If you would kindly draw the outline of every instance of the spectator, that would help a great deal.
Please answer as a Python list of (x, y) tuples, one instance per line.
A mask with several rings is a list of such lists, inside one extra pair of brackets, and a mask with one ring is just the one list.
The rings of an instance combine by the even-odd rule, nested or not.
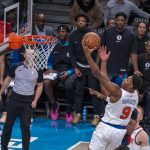
[[(99, 89), (99, 84), (98, 80), (94, 77), (88, 64), (87, 60), (83, 51), (83, 48), (81, 42), (84, 35), (85, 34), (90, 31), (87, 25), (88, 25), (88, 18), (87, 16), (83, 14), (80, 14), (75, 17), (75, 18), (77, 26), (77, 30), (74, 31), (70, 36), (70, 52), (72, 64), (75, 71), (75, 73), (77, 77), (75, 84), (75, 113), (73, 121), (74, 124), (78, 124), (81, 118), (81, 113), (83, 98), (84, 94), (84, 90), (87, 84), (90, 88), (97, 90)], [(102, 101), (99, 101), (97, 97), (94, 95), (91, 96), (94, 112), (94, 119), (93, 117), (92, 125), (96, 126), (99, 122), (101, 116), (99, 115), (103, 115), (104, 108), (103, 104), (104, 105)], [(97, 56), (96, 52), (93, 57), (96, 59), (96, 54)]]
[(70, 60), (69, 49), (69, 45), (68, 38), (69, 30), (68, 26), (64, 25), (60, 25), (57, 30), (58, 34), (58, 42), (51, 54), (51, 58), (50, 59), (52, 60), (51, 67), (49, 64), (49, 68), (45, 73), (45, 74), (54, 73), (54, 72), (58, 74), (58, 78), (55, 80), (45, 80), (44, 82), (44, 86), (45, 92), (48, 98), (51, 103), (52, 108), (51, 109), (51, 119), (53, 120), (57, 120), (59, 116), (59, 105), (56, 101), (54, 97), (53, 88), (52, 86), (62, 82), (65, 90), (65, 95), (67, 102), (68, 105), (66, 113), (66, 122), (67, 122), (71, 123), (73, 118), (71, 113), (72, 111), (73, 102), (74, 90), (74, 86), (75, 76), (73, 73), (72, 65)]
[(115, 18), (109, 18), (107, 21), (107, 27), (110, 28), (115, 26), (116, 25)]
[(149, 139), (147, 134), (140, 125), (140, 123), (142, 120), (144, 116), (144, 111), (142, 107), (138, 106), (137, 109), (138, 112), (137, 121), (134, 131), (131, 136), (131, 141), (129, 145), (129, 148), (132, 150), (148, 150), (150, 149), (149, 144)]
[(143, 86), (140, 91), (140, 92), (142, 95), (143, 98), (144, 96), (145, 104), (145, 121), (144, 121), (147, 125), (149, 121), (150, 123), (150, 38), (148, 39), (147, 40), (147, 41), (145, 45), (146, 51), (146, 53), (139, 55), (138, 58), (139, 69), (143, 75)]
[[(116, 24), (115, 18), (109, 18), (107, 21), (106, 26), (103, 27), (98, 29), (97, 32), (98, 32), (100, 36), (102, 36), (106, 28), (110, 28), (115, 26), (116, 25), (115, 22)], [(99, 57), (98, 56), (98, 58), (99, 58)]]
[(137, 37), (136, 35), (137, 45), (138, 47), (137, 54), (141, 54), (146, 52), (145, 46), (145, 42), (146, 42), (148, 37), (147, 34), (147, 24), (145, 22), (141, 22), (138, 24), (137, 31)]
[(78, 13), (87, 14), (85, 15), (89, 16), (89, 27), (91, 27), (95, 29), (96, 28), (100, 27), (102, 25), (103, 21), (103, 17), (102, 10), (100, 4), (96, 1), (98, 0), (78, 0), (75, 2), (74, 3), (71, 9), (70, 16), (70, 20), (72, 24), (73, 25), (75, 26), (76, 24), (75, 17)]
[(115, 16), (119, 11), (120, 13), (120, 11), (125, 13), (127, 17), (127, 22), (125, 23), (128, 23), (128, 20), (130, 16), (131, 12), (132, 12), (144, 18), (150, 18), (150, 14), (147, 13), (140, 9), (134, 4), (131, 2), (127, 0), (110, 0), (107, 4), (107, 9), (108, 9), (106, 14), (104, 14), (105, 20), (104, 18), (105, 22), (111, 17), (115, 17)]
[(121, 84), (122, 80), (127, 77), (128, 65), (129, 61), (129, 57), (131, 57), (131, 60), (133, 64), (134, 69), (134, 73), (139, 74), (140, 74), (139, 69), (138, 71), (137, 56), (136, 52), (137, 48), (137, 45), (135, 35), (127, 29), (126, 29), (125, 25), (127, 17), (126, 16), (124, 13), (119, 13), (115, 15), (116, 21), (116, 26), (105, 30), (103, 35), (102, 42), (103, 45), (106, 46), (108, 51), (111, 51), (111, 53), (110, 57), (108, 61), (108, 67), (107, 65), (108, 73), (109, 77), (111, 78), (114, 83), (115, 81), (118, 85), (122, 85)]
[(47, 27), (45, 26), (46, 18), (44, 14), (43, 13), (39, 13), (41, 14), (38, 14), (36, 20), (36, 24), (34, 28), (33, 34), (38, 35), (42, 35), (55, 36), (55, 33), (52, 27)]

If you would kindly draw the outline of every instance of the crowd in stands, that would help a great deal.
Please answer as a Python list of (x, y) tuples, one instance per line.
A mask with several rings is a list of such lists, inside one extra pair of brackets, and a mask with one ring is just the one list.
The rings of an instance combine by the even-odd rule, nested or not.
[[(98, 33), (102, 41), (102, 45), (107, 47), (107, 50), (111, 52), (107, 67), (108, 75), (111, 81), (121, 85), (122, 81), (131, 74), (135, 74), (142, 76), (144, 84), (139, 91), (140, 99), (140, 105), (144, 108), (145, 112), (143, 124), (148, 126), (150, 123), (150, 53), (150, 39), (149, 35), (150, 29), (150, 12), (148, 12), (149, 0), (109, 0), (76, 0), (71, 1), (70, 22), (72, 26), (71, 30), (67, 25), (59, 25), (56, 32), (52, 27), (46, 26), (46, 16), (42, 13), (38, 14), (33, 28), (33, 34), (38, 35), (56, 36), (58, 38), (58, 42), (51, 54), (48, 63), (48, 68), (44, 70), (44, 74), (57, 73), (57, 80), (44, 79), (44, 90), (50, 103), (50, 118), (56, 121), (59, 117), (59, 103), (55, 98), (53, 88), (53, 86), (61, 82), (65, 89), (65, 94), (67, 106), (66, 115), (65, 113), (66, 122), (77, 124), (80, 122), (82, 113), (82, 106), (84, 99), (84, 92), (86, 87), (99, 91), (101, 90), (99, 81), (93, 75), (84, 54), (82, 44), (82, 39), (85, 34), (92, 31)], [(0, 84), (3, 85), (3, 81), (10, 69), (10, 65), (23, 61), (22, 51), (13, 52), (9, 56), (0, 56), (1, 67), (0, 70)], [(104, 113), (105, 106), (105, 102), (95, 95), (91, 95), (91, 99), (94, 113), (93, 116), (92, 125), (96, 127)], [(95, 50), (93, 58), (99, 65), (100, 59)], [(6, 112), (5, 110), (0, 121), (5, 123), (6, 119)], [(135, 20), (138, 15), (140, 21)], [(8, 99), (3, 95), (3, 99)], [(9, 59), (11, 55), (11, 62)]]

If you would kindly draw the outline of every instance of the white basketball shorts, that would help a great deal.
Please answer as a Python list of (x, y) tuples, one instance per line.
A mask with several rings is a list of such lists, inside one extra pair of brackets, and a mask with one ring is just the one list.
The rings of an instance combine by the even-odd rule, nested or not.
[(89, 149), (92, 150), (113, 150), (121, 144), (122, 140), (126, 133), (126, 129), (119, 129), (106, 124), (102, 122), (100, 122), (98, 126), (97, 126), (95, 131), (94, 131), (90, 142)]

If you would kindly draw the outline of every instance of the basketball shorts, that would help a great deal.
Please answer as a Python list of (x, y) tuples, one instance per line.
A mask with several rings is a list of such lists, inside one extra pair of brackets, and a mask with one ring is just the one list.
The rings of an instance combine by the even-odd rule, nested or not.
[(90, 143), (89, 148), (91, 150), (113, 150), (121, 144), (122, 140), (125, 135), (126, 131), (126, 129), (119, 129), (106, 124), (102, 122), (100, 122), (96, 129), (93, 133)]

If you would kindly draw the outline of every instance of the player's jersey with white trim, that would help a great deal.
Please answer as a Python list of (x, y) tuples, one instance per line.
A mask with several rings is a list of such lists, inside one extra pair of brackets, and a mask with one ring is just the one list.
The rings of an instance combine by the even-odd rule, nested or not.
[(137, 91), (134, 91), (134, 93), (130, 93), (122, 89), (121, 88), (122, 92), (122, 95), (120, 99), (115, 103), (108, 102), (108, 104), (106, 105), (104, 117), (103, 116), (102, 121), (113, 124), (117, 125), (121, 125), (126, 126), (130, 120), (132, 112), (133, 111), (136, 106), (137, 108), (138, 100), (138, 95)]
[(129, 145), (128, 145), (131, 150), (141, 150), (141, 146), (140, 143), (137, 143), (136, 138), (140, 131), (141, 132), (143, 129), (141, 127), (139, 128), (134, 130), (131, 136), (131, 140)]

